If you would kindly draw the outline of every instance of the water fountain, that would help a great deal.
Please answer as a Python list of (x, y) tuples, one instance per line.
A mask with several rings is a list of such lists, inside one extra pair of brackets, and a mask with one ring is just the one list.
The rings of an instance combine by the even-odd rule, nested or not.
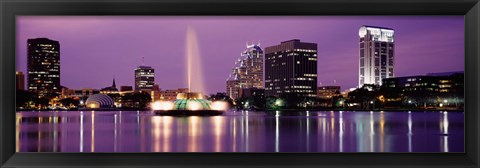
[(208, 100), (204, 99), (204, 87), (199, 50), (197, 36), (193, 28), (189, 27), (187, 28), (186, 45), (186, 54), (187, 76), (187, 80), (189, 91), (186, 93), (179, 93), (175, 101), (174, 102), (166, 101), (162, 101), (152, 102), (151, 107), (155, 113), (161, 115), (217, 115), (222, 114), (228, 107), (228, 103), (220, 101), (212, 102)]

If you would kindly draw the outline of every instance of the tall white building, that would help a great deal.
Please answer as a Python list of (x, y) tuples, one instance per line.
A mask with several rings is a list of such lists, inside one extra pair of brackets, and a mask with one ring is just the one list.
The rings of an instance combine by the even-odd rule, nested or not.
[(240, 57), (237, 59), (230, 75), (226, 82), (227, 86), (226, 91), (228, 96), (234, 99), (241, 97), (241, 90), (247, 88), (263, 88), (263, 51), (258, 44), (254, 44), (248, 45), (247, 43), (246, 49), (242, 52)]
[(394, 30), (390, 28), (379, 27), (371, 26), (362, 26), (359, 30), (359, 35), (360, 39), (359, 44), (359, 87), (361, 87), (365, 84), (371, 84), (382, 85), (382, 79), (390, 78), (394, 77), (394, 57)]

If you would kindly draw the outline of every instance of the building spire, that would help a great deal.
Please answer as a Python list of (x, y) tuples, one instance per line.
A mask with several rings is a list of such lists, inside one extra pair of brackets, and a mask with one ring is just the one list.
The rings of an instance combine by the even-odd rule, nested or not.
[(144, 57), (142, 55), (142, 66), (146, 65), (144, 63)]
[(115, 78), (115, 74), (113, 77), (112, 87), (116, 88)]

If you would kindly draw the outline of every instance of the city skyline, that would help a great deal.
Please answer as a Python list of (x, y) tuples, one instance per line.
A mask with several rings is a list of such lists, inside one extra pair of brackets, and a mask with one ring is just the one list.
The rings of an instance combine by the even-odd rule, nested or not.
[[(240, 52), (244, 50), (245, 42), (260, 42), (262, 49), (286, 40), (297, 39), (318, 44), (318, 86), (333, 85), (335, 79), (343, 90), (354, 87), (358, 84), (358, 29), (363, 25), (385, 26), (395, 29), (395, 62), (395, 77), (424, 74), (433, 72), (456, 71), (463, 70), (464, 57), (463, 50), (463, 18), (450, 16), (446, 17), (420, 17), (416, 16), (402, 17), (284, 17), (44, 17), (22, 16), (17, 18), (17, 71), (26, 72), (26, 39), (46, 37), (60, 42), (62, 55), (61, 66), (62, 85), (71, 88), (102, 88), (110, 85), (112, 76), (116, 76), (118, 86), (133, 86), (133, 69), (141, 64), (143, 56), (147, 64), (155, 69), (155, 82), (163, 89), (172, 89), (186, 86), (185, 43), (186, 26), (195, 28), (199, 37), (200, 53), (203, 63), (207, 93), (225, 92), (225, 82)], [(302, 25), (279, 27), (272, 32), (269, 28), (286, 22)], [(245, 22), (256, 27), (247, 29)], [(435, 59), (435, 65), (430, 61)]]

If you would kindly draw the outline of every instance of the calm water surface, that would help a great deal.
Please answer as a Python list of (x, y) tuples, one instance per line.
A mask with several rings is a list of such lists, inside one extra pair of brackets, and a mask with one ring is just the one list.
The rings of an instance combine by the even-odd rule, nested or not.
[(84, 111), (32, 112), (16, 112), (16, 152), (464, 152), (464, 113), (460, 112), (329, 112), (301, 112), (294, 116), (279, 112), (268, 113), (262, 112), (231, 111), (221, 116), (200, 117), (196, 116), (183, 117), (157, 116), (147, 111)]

